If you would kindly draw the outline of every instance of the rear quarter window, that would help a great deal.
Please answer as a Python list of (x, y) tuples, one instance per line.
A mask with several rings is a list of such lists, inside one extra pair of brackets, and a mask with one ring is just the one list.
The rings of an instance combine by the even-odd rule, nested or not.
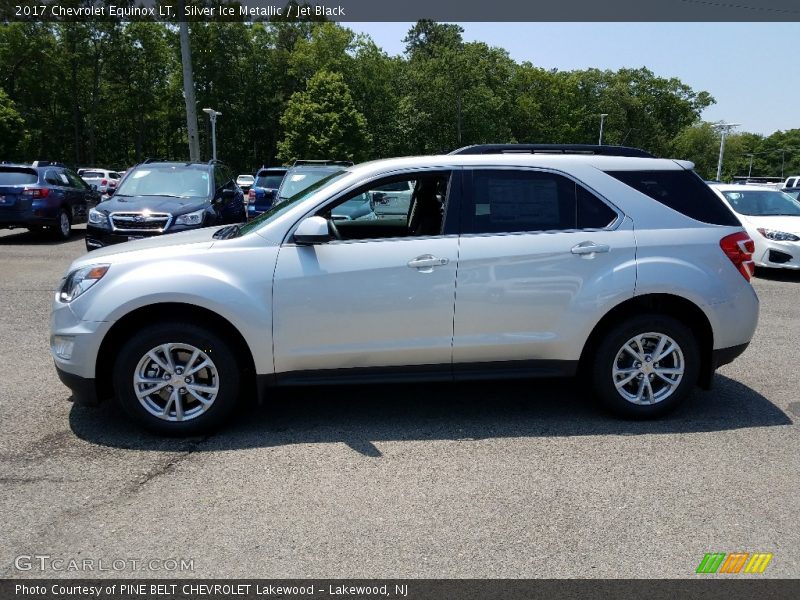
[(713, 192), (703, 180), (692, 171), (680, 170), (658, 170), (656, 171), (606, 171), (609, 175), (666, 206), (688, 217), (708, 224), (728, 226), (741, 226), (735, 215), (724, 205), (722, 200)]

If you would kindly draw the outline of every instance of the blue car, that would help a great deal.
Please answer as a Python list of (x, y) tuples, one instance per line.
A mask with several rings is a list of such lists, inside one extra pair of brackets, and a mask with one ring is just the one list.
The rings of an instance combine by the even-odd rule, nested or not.
[(85, 241), (88, 250), (126, 241), (215, 225), (239, 223), (247, 220), (244, 196), (229, 168), (218, 162), (201, 163), (171, 162), (149, 160), (128, 171), (109, 199), (90, 210)]
[(41, 161), (30, 164), (0, 164), (0, 228), (24, 227), (35, 233), (46, 229), (58, 239), (69, 239), (72, 225), (85, 222), (90, 208), (99, 201), (100, 195), (96, 190), (81, 179), (75, 172), (61, 164)]
[(251, 218), (257, 216), (270, 208), (273, 204), (278, 190), (288, 169), (285, 167), (263, 167), (257, 172), (255, 181), (249, 191), (247, 199), (247, 204), (248, 216)]

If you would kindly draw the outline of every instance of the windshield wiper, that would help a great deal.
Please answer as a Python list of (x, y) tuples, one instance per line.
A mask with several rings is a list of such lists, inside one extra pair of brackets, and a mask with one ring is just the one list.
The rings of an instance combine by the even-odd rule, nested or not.
[(222, 228), (215, 232), (212, 237), (215, 239), (230, 239), (238, 236), (240, 231), (240, 224), (233, 224)]
[(189, 196), (179, 196), (179, 195), (163, 193), (164, 194), (141, 194), (138, 196), (143, 197), (160, 197), (181, 198), (189, 198)]

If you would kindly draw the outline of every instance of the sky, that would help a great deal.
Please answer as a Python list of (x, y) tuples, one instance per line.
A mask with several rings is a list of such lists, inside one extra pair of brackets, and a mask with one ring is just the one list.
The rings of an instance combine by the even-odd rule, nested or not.
[[(778, 130), (800, 128), (800, 73), (796, 43), (797, 23), (460, 23), (465, 41), (479, 41), (505, 49), (516, 62), (529, 61), (537, 66), (549, 69), (569, 70), (590, 68), (609, 69), (646, 67), (661, 77), (676, 77), (696, 91), (707, 91), (715, 98), (716, 104), (706, 109), (701, 116), (706, 121), (722, 121), (741, 124), (738, 130), (768, 135)], [(369, 34), (378, 45), (391, 55), (402, 54), (404, 49), (403, 39), (413, 23), (341, 23), (355, 31)]]

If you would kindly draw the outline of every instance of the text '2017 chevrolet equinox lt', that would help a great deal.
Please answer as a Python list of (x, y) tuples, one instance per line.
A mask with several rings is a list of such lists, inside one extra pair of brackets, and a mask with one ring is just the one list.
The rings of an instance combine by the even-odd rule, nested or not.
[[(532, 146), (471, 146), (447, 155), (389, 159), (339, 169), (246, 224), (207, 228), (100, 249), (72, 263), (54, 298), (50, 347), (60, 376), (78, 402), (114, 397), (128, 415), (146, 427), (164, 433), (187, 434), (217, 427), (249, 389), (264, 399), (273, 385), (556, 376), (584, 373), (597, 398), (619, 415), (642, 418), (661, 416), (685, 399), (695, 385), (709, 388), (715, 369), (741, 355), (753, 336), (758, 316), (758, 299), (750, 284), (753, 244), (734, 215), (684, 161), (653, 158), (639, 150), (614, 147), (543, 147)], [(333, 220), (337, 207), (371, 190), (404, 182), (413, 190), (407, 214), (378, 219)]]

